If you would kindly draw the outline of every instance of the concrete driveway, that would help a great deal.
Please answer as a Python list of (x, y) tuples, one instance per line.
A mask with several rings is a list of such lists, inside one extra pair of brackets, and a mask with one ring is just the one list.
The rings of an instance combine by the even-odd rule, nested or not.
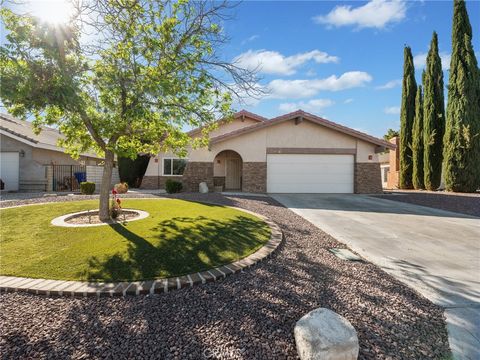
[(480, 359), (480, 219), (461, 214), (393, 201), (360, 195), (304, 194), (273, 194), (273, 198), (347, 245), (353, 250), (416, 290), (435, 303), (445, 307), (450, 345), (456, 359)]

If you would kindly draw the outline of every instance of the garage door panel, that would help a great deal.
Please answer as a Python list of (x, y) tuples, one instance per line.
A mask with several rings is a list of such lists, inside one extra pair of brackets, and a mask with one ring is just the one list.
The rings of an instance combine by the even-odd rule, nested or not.
[(19, 152), (0, 152), (0, 177), (4, 183), (6, 191), (18, 191), (19, 187)]
[(354, 165), (354, 155), (299, 154), (269, 154), (267, 157), (267, 191), (273, 193), (353, 193)]

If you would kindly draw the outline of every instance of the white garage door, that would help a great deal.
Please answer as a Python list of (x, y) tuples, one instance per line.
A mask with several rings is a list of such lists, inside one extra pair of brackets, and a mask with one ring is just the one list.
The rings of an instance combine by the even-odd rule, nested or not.
[(0, 152), (0, 179), (4, 182), (5, 186), (4, 190), (11, 191), (18, 191), (19, 187), (19, 152)]
[(298, 154), (267, 154), (267, 191), (270, 193), (353, 193), (354, 189), (354, 155)]

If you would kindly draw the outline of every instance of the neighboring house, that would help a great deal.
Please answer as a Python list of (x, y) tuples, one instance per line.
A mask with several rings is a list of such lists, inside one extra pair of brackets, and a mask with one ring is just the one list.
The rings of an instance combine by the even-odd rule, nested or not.
[[(142, 183), (142, 188), (164, 188), (167, 179), (174, 179), (182, 182), (186, 191), (198, 191), (199, 182), (206, 182), (210, 190), (242, 191), (247, 192), (266, 193), (377, 193), (382, 191), (380, 168), (378, 154), (386, 150), (396, 148), (393, 144), (300, 110), (271, 119), (267, 119), (243, 110), (235, 114), (234, 119), (229, 122), (219, 122), (219, 127), (210, 134), (210, 144), (209, 148), (191, 149), (186, 159), (181, 159), (170, 153), (161, 153), (151, 159)], [(198, 136), (200, 128), (188, 133), (193, 137)]]
[(388, 169), (385, 188), (388, 189), (399, 189), (399, 163), (400, 165), (399, 158), (399, 137), (394, 137), (388, 141), (393, 144), (395, 148), (390, 150), (388, 154)]
[(72, 185), (76, 180), (73, 172), (85, 173), (85, 165), (98, 165), (103, 159), (95, 154), (82, 154), (78, 161), (71, 158), (63, 148), (57, 146), (57, 141), (64, 136), (55, 129), (44, 127), (39, 135), (34, 134), (31, 124), (27, 121), (20, 120), (6, 114), (0, 114), (0, 177), (4, 183), (6, 191), (16, 191), (73, 190)]
[[(384, 189), (388, 189), (388, 175), (390, 168), (389, 160), (390, 158), (390, 153), (391, 152), (387, 151), (378, 155), (378, 160), (380, 164), (381, 177), (382, 187)], [(389, 150), (392, 151), (394, 150)]]

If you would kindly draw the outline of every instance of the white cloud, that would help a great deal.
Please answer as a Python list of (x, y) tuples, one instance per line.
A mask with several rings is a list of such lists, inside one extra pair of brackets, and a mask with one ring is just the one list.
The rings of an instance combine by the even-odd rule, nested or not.
[(280, 53), (275, 51), (259, 50), (249, 50), (246, 52), (241, 54), (233, 59), (236, 64), (241, 67), (252, 70), (257, 70), (260, 72), (270, 74), (291, 75), (295, 73), (297, 68), (308, 61), (314, 61), (317, 63), (335, 63), (339, 61), (339, 58), (318, 50), (314, 50), (309, 52), (301, 53), (286, 57)]
[(392, 107), (388, 107), (384, 108), (384, 112), (387, 114), (396, 115), (400, 114), (400, 107), (396, 106), (390, 106)]
[[(425, 68), (426, 64), (426, 60), (428, 53), (421, 53), (414, 56), (414, 64), (416, 68), (417, 69), (421, 69)], [(439, 53), (441, 60), (442, 64), (442, 68), (443, 70), (447, 70), (450, 68), (451, 54), (445, 53), (446, 52), (441, 52)]]
[(400, 79), (397, 79), (389, 81), (383, 85), (375, 87), (377, 88), (375, 89), (381, 90), (385, 90), (394, 88), (402, 85), (402, 80)]
[(326, 107), (334, 105), (334, 101), (330, 99), (313, 99), (306, 102), (299, 102), (281, 103), (279, 106), (279, 111), (290, 112), (300, 109), (313, 112), (318, 111)]
[(260, 36), (256, 34), (254, 35), (253, 35), (245, 39), (241, 42), (242, 45), (246, 45), (245, 44), (253, 41), (259, 38)]
[(354, 99), (353, 98), (349, 98), (345, 100), (344, 101), (343, 103), (345, 104), (348, 104), (354, 101)]
[(321, 91), (338, 91), (352, 88), (361, 87), (372, 80), (371, 75), (365, 72), (357, 71), (350, 72), (346, 72), (339, 77), (335, 75), (322, 79), (294, 80), (274, 79), (267, 86), (271, 98), (304, 98), (314, 96)]
[(314, 17), (314, 22), (321, 24), (325, 24), (331, 27), (351, 26), (355, 26), (359, 28), (384, 28), (390, 23), (399, 22), (405, 18), (407, 9), (405, 1), (401, 0), (371, 0), (365, 5), (354, 8), (350, 5), (345, 5), (337, 6), (326, 15), (321, 15)]

